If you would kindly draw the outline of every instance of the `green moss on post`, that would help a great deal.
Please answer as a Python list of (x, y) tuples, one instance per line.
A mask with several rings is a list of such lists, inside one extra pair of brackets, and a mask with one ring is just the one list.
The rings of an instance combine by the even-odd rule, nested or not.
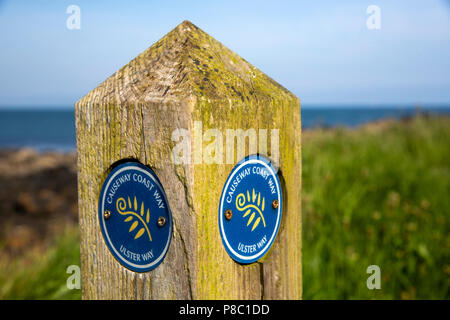
[[(92, 299), (300, 299), (302, 294), (301, 245), (301, 185), (300, 106), (298, 98), (253, 66), (186, 20), (76, 103), (79, 208), (83, 287), (83, 298)], [(212, 128), (217, 129), (225, 135), (226, 129), (279, 129), (279, 158), (285, 205), (281, 227), (272, 249), (260, 262), (245, 266), (235, 263), (227, 254), (221, 243), (217, 219), (220, 194), (227, 177), (234, 164), (174, 164), (172, 160), (172, 133), (177, 129), (187, 129), (193, 135), (195, 121), (202, 121), (203, 131)], [(97, 201), (100, 188), (111, 164), (123, 158), (134, 158), (153, 168), (164, 186), (174, 219), (174, 234), (171, 246), (163, 263), (151, 272), (140, 274), (129, 271), (116, 262), (105, 246), (97, 221)]]

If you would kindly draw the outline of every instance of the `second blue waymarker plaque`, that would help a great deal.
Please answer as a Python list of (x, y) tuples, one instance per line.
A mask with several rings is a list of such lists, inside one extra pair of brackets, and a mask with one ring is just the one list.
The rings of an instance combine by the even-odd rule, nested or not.
[(223, 244), (229, 256), (237, 262), (247, 264), (257, 261), (267, 253), (274, 241), (279, 228), (282, 216), (282, 196), (280, 182), (275, 169), (267, 158), (258, 155), (254, 155), (245, 158), (236, 165), (229, 175), (222, 192), (219, 208), (219, 229)]

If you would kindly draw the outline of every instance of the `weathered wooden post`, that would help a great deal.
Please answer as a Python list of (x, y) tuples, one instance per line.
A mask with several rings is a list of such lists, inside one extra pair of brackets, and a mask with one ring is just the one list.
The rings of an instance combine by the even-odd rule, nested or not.
[[(81, 239), (82, 295), (86, 299), (301, 299), (302, 290), (301, 247), (301, 191), (300, 104), (298, 98), (253, 66), (191, 23), (185, 21), (102, 83), (75, 104), (76, 116), (78, 167), (79, 216)], [(122, 163), (127, 159), (133, 159), (151, 168), (165, 191), (173, 219), (172, 239), (166, 257), (157, 267), (147, 272), (135, 272), (123, 266), (110, 252), (101, 231), (102, 215), (99, 211), (100, 192), (113, 164)], [(273, 244), (263, 258), (254, 263), (240, 264), (230, 258), (222, 242), (218, 219), (221, 194), (228, 176), (244, 155), (260, 152), (279, 166), (283, 205), (281, 222)], [(258, 150), (254, 150), (252, 132), (256, 132), (259, 141)], [(279, 203), (275, 201), (261, 206), (276, 210)], [(133, 207), (133, 198), (123, 205)], [(134, 208), (139, 211), (139, 201), (135, 199)], [(245, 150), (238, 143), (243, 136)], [(239, 212), (233, 212), (233, 219), (238, 219)], [(228, 136), (237, 132), (237, 139)]]

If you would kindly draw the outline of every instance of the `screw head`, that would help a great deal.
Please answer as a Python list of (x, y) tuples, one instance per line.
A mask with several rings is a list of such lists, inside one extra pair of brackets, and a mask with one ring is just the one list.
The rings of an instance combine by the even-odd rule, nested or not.
[(112, 213), (108, 210), (105, 210), (104, 215), (104, 219), (106, 220), (110, 218), (111, 214)]
[(160, 216), (157, 221), (157, 223), (159, 227), (163, 227), (166, 223), (166, 218), (162, 216)]
[(272, 206), (275, 210), (276, 209), (278, 208), (279, 204), (278, 200), (275, 199), (274, 201), (273, 199)]
[(229, 209), (228, 208), (225, 212), (225, 217), (227, 220), (231, 220), (232, 216), (232, 211)]

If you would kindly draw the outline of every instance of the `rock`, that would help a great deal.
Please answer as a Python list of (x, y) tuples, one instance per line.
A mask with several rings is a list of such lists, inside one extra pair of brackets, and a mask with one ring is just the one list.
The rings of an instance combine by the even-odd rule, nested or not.
[(20, 149), (16, 152), (11, 154), (11, 161), (15, 163), (22, 163), (31, 160), (37, 156), (37, 151), (31, 148), (23, 148), (21, 149)]
[(2, 228), (0, 228), (0, 243), (5, 243), (5, 250), (0, 250), (0, 259), (4, 259), (2, 253), (13, 254), (28, 246), (36, 247), (48, 242), (57, 232), (61, 232), (65, 226), (78, 223), (76, 159), (75, 153), (41, 153), (29, 148), (14, 150), (0, 150), (0, 218), (2, 222)]
[(39, 208), (35, 198), (31, 193), (25, 192), (21, 192), (18, 196), (15, 203), (15, 208), (19, 213), (32, 214), (36, 214), (39, 210)]

